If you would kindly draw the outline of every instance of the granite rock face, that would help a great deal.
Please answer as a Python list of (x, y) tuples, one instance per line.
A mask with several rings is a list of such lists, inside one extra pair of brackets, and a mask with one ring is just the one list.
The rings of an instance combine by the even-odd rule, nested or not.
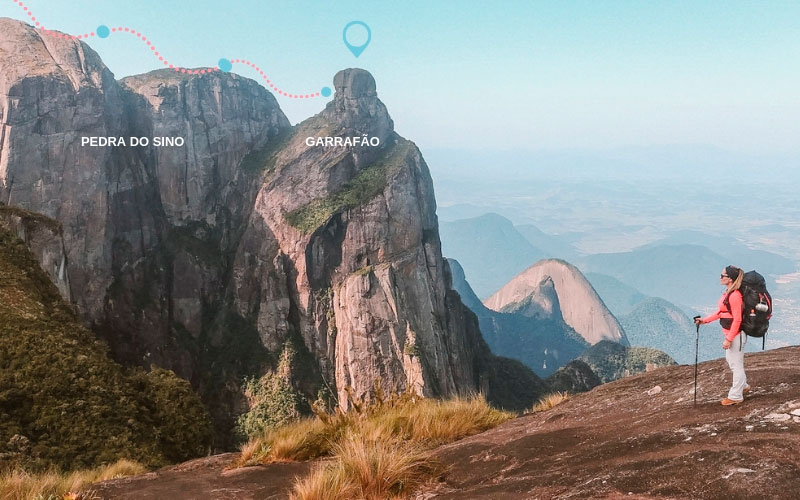
[(455, 259), (447, 259), (453, 273), (453, 286), (468, 307), (477, 315), (481, 331), (493, 353), (518, 360), (535, 372), (540, 377), (549, 377), (558, 369), (582, 353), (590, 344), (566, 322), (562, 316), (559, 299), (553, 280), (548, 276), (542, 277), (536, 285), (531, 287), (529, 294), (500, 311), (491, 310), (481, 302), (467, 281), (461, 265)]
[(576, 267), (562, 260), (556, 259), (546, 259), (536, 263), (518, 275), (484, 302), (487, 307), (495, 311), (510, 312), (520, 310), (523, 314), (534, 315), (552, 312), (554, 306), (560, 310), (564, 321), (584, 338), (586, 342), (593, 345), (602, 340), (608, 340), (628, 345), (628, 341), (620, 324), (607, 308), (588, 281)]
[(109, 148), (81, 148), (81, 136), (122, 136), (126, 131), (121, 92), (112, 75), (94, 51), (81, 42), (44, 37), (27, 25), (7, 19), (0, 19), (0, 117), (0, 201), (52, 217), (62, 222), (73, 287), (82, 291), (74, 297), (89, 318), (101, 314), (105, 289), (110, 283), (111, 252), (109, 244), (112, 237), (107, 222), (114, 192), (130, 190), (132, 176), (138, 173), (142, 165), (122, 159), (122, 152)]
[[(343, 70), (334, 77), (335, 95), (322, 112), (292, 128), (272, 95), (253, 81), (228, 73), (186, 75), (165, 69), (116, 81), (94, 51), (82, 42), (41, 36), (37, 30), (16, 21), (0, 19), (0, 199), (8, 205), (46, 214), (62, 223), (68, 282), (63, 294), (74, 302), (85, 321), (108, 342), (115, 358), (125, 363), (169, 368), (191, 381), (205, 399), (217, 421), (218, 435), (229, 432), (235, 416), (248, 408), (240, 389), (243, 380), (270, 371), (288, 342), (298, 354), (290, 377), (299, 394), (311, 400), (323, 391), (347, 408), (348, 396), (365, 399), (377, 379), (387, 391), (410, 389), (427, 396), (447, 396), (477, 392), (501, 394), (500, 370), (480, 334), (476, 319), (451, 288), (449, 269), (441, 254), (433, 188), (428, 168), (415, 145), (397, 135), (370, 73), (356, 69)], [(88, 147), (81, 138), (90, 137), (149, 137), (148, 147)], [(182, 145), (155, 147), (156, 137), (181, 137)], [(325, 138), (337, 138), (336, 145), (326, 145)]]
[[(397, 136), (385, 107), (377, 97), (374, 79), (364, 70), (352, 69), (339, 72), (334, 79), (336, 94), (322, 113), (300, 124), (269, 166), (271, 173), (260, 190), (232, 272), (239, 282), (233, 287), (239, 314), (258, 312), (262, 342), (272, 349), (283, 343), (294, 327), (318, 360), (321, 375), (337, 388), (339, 402), (347, 406), (346, 386), (352, 388), (355, 397), (366, 397), (375, 379), (380, 379), (386, 391), (410, 388), (425, 396), (449, 396), (481, 390), (481, 360), (488, 362), (490, 356), (474, 320), (466, 325), (457, 322), (465, 307), (451, 297), (449, 270), (441, 255), (432, 183), (428, 168), (415, 145)], [(368, 138), (376, 145), (345, 147), (307, 146), (325, 137)], [(255, 290), (276, 290), (285, 285), (290, 301), (282, 293), (254, 294)], [(253, 259), (253, 255), (272, 257)]]
[(68, 302), (71, 297), (71, 291), (67, 263), (67, 256), (62, 236), (62, 229), (60, 225), (51, 219), (14, 207), (8, 207), (0, 201), (0, 228), (9, 232), (24, 242), (42, 269), (56, 286), (61, 296)]

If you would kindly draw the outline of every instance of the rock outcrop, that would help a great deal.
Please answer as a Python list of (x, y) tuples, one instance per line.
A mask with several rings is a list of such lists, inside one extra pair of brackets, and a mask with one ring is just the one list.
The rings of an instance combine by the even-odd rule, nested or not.
[(14, 207), (10, 207), (0, 202), (0, 228), (9, 232), (24, 242), (50, 280), (56, 287), (62, 297), (69, 303), (71, 296), (70, 283), (67, 268), (67, 257), (63, 242), (61, 225), (55, 220)]
[(447, 259), (453, 272), (453, 286), (458, 292), (464, 303), (477, 315), (482, 333), (490, 347), (495, 354), (519, 360), (541, 377), (550, 376), (558, 369), (585, 351), (591, 345), (571, 327), (565, 323), (560, 310), (559, 300), (551, 278), (545, 277), (532, 294), (513, 306), (513, 310), (500, 312), (492, 310), (483, 305), (466, 280), (463, 269), (456, 260)]
[(551, 410), (512, 420), (489, 431), (439, 448), (436, 455), (448, 469), (441, 482), (418, 496), (439, 499), (558, 498), (591, 499), (610, 498), (777, 499), (793, 498), (800, 485), (800, 461), (794, 451), (800, 442), (800, 365), (796, 362), (800, 348), (792, 347), (745, 355), (748, 379), (755, 391), (734, 409), (719, 406), (730, 384), (730, 373), (723, 359), (700, 364), (697, 406), (692, 405), (694, 366), (673, 366), (623, 379), (574, 396)]
[(559, 309), (564, 321), (592, 345), (602, 340), (609, 340), (628, 345), (624, 331), (617, 320), (608, 310), (590, 284), (577, 268), (562, 260), (556, 259), (548, 259), (536, 263), (518, 275), (484, 302), (487, 307), (498, 312), (520, 312), (529, 315), (555, 314), (555, 305)]
[[(427, 396), (451, 396), (482, 391), (499, 403), (509, 371), (526, 381), (531, 372), (492, 356), (482, 338), (475, 318), (451, 288), (449, 269), (441, 254), (433, 188), (428, 168), (415, 145), (397, 135), (371, 75), (360, 69), (343, 70), (334, 77), (335, 95), (322, 112), (292, 128), (270, 93), (253, 81), (224, 72), (188, 76), (164, 69), (118, 81), (84, 42), (43, 36), (30, 26), (4, 18), (0, 24), (0, 201), (55, 218), (62, 225), (69, 286), (64, 289), (88, 324), (109, 343), (114, 357), (123, 363), (172, 368), (201, 392), (216, 418), (218, 435), (229, 433), (235, 415), (247, 409), (240, 383), (274, 369), (288, 342), (297, 354), (290, 381), (303, 399), (330, 398), (346, 408), (349, 397), (366, 397), (377, 379), (387, 391), (410, 389)], [(150, 137), (150, 147), (87, 146), (85, 137)], [(155, 147), (152, 140), (159, 137), (181, 137), (184, 145)]]

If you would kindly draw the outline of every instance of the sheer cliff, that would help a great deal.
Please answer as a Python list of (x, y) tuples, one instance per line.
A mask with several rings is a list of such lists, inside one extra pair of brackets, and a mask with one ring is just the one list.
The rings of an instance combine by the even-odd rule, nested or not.
[[(371, 75), (359, 69), (342, 70), (334, 78), (335, 95), (320, 114), (291, 127), (272, 95), (254, 81), (225, 72), (186, 76), (165, 69), (116, 81), (91, 47), (79, 41), (40, 36), (31, 26), (0, 18), (0, 197), (5, 204), (48, 215), (61, 223), (68, 283), (62, 285), (62, 296), (74, 302), (84, 322), (109, 343), (114, 358), (126, 364), (170, 368), (193, 383), (211, 409), (219, 435), (228, 435), (235, 416), (249, 409), (242, 390), (243, 381), (271, 372), (287, 347), (297, 354), (289, 376), (298, 396), (306, 402), (321, 396), (346, 408), (349, 397), (366, 397), (377, 379), (385, 390), (411, 389), (425, 396), (450, 396), (482, 391), (496, 403), (526, 404), (536, 396), (535, 386), (509, 391), (512, 381), (528, 386), (534, 375), (519, 365), (493, 357), (482, 338), (476, 319), (451, 288), (450, 271), (441, 254), (433, 186), (428, 169), (417, 146), (397, 135)], [(149, 137), (148, 147), (86, 145), (88, 137)], [(155, 147), (153, 137), (182, 137), (183, 146)]]

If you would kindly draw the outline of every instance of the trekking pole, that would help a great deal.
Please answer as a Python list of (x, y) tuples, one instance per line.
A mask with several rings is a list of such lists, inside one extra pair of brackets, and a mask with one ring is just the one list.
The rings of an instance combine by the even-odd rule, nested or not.
[(696, 408), (697, 390), (698, 361), (699, 343), (699, 330), (700, 324), (696, 321), (702, 317), (698, 315), (693, 318), (695, 320), (696, 328), (696, 354), (695, 361), (694, 384), (694, 402), (693, 404)]

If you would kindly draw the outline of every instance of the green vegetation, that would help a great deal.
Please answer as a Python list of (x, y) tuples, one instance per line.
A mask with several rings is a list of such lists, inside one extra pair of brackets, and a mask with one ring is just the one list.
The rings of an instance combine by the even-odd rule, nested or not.
[(333, 457), (319, 466), (306, 478), (296, 482), (294, 498), (306, 500), (344, 498), (387, 498), (406, 497), (420, 484), (436, 476), (441, 469), (428, 452), (433, 447), (484, 431), (512, 418), (514, 414), (493, 409), (481, 396), (444, 401), (422, 398), (410, 392), (385, 396), (377, 380), (368, 404), (350, 397), (350, 411), (331, 414), (318, 411), (316, 417), (303, 419), (268, 431), (243, 446), (241, 456), (235, 466), (243, 466), (290, 460), (305, 460), (328, 456)]
[(373, 271), (374, 267), (370, 265), (371, 266), (365, 266), (354, 271), (353, 274), (357, 276), (365, 276), (369, 274)]
[(615, 342), (604, 340), (587, 349), (579, 358), (586, 363), (597, 376), (605, 383), (627, 376), (645, 372), (649, 368), (671, 365), (676, 365), (675, 361), (664, 352), (654, 349), (642, 347), (627, 347)]
[(415, 342), (407, 338), (403, 350), (404, 354), (410, 356), (414, 356), (419, 357), (421, 353), (421, 349), (419, 347)]
[(126, 457), (152, 466), (194, 457), (203, 453), (211, 437), (209, 420), (205, 409), (186, 381), (165, 370), (156, 370), (146, 373), (140, 369), (128, 371), (108, 358), (106, 345), (95, 338), (94, 334), (81, 325), (73, 310), (62, 301), (55, 287), (47, 278), (22, 241), (0, 229), (0, 465), (24, 467), (29, 470), (42, 470), (54, 466), (64, 470), (96, 466)]
[(264, 147), (252, 151), (245, 156), (240, 164), (240, 169), (251, 173), (264, 172), (269, 173), (273, 171), (277, 164), (279, 154), (294, 136), (298, 128), (294, 126), (283, 129), (274, 137), (270, 139)]
[(28, 211), (21, 208), (6, 205), (0, 201), (0, 217), (5, 216), (15, 216), (20, 218), (24, 226), (28, 229), (35, 226), (43, 226), (56, 234), (62, 234), (62, 227), (59, 222), (44, 215)]
[(375, 164), (363, 169), (340, 190), (325, 197), (314, 200), (304, 206), (285, 214), (286, 220), (293, 226), (306, 233), (310, 233), (325, 223), (336, 213), (365, 204), (383, 191), (390, 177), (401, 168), (404, 161), (413, 148), (413, 143), (401, 139), (388, 150), (382, 160)]
[(245, 439), (254, 438), (269, 430), (296, 420), (301, 416), (302, 406), (302, 396), (295, 391), (291, 384), (291, 370), (296, 358), (296, 352), (291, 342), (287, 342), (280, 357), (277, 369), (264, 375), (258, 379), (250, 379), (245, 382), (244, 391), (249, 403), (250, 410), (239, 417), (237, 423), (237, 434)]

